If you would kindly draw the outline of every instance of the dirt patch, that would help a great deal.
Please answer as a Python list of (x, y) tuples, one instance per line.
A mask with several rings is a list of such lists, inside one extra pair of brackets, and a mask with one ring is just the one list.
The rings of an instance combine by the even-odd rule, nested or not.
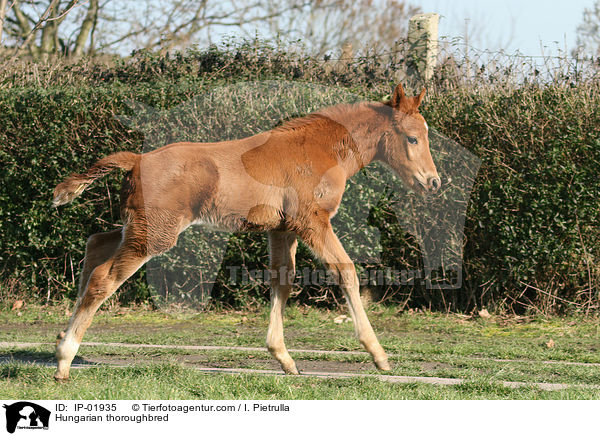
[[(90, 366), (99, 365), (124, 366), (138, 364), (151, 364), (180, 363), (187, 366), (217, 368), (246, 368), (261, 369), (277, 371), (281, 370), (280, 365), (273, 359), (247, 357), (219, 359), (214, 356), (199, 354), (190, 355), (184, 354), (182, 355), (132, 357), (128, 356), (111, 355), (83, 357), (77, 356), (72, 363), (76, 366)], [(319, 371), (335, 373), (359, 373), (376, 368), (369, 362), (349, 362), (295, 359), (299, 372), (306, 371), (312, 372)], [(56, 360), (51, 353), (18, 352), (0, 357), (0, 364), (13, 363), (24, 363), (45, 366), (56, 366)]]
[(452, 365), (441, 362), (420, 362), (420, 365), (421, 369), (427, 372), (435, 371), (443, 369), (455, 369)]

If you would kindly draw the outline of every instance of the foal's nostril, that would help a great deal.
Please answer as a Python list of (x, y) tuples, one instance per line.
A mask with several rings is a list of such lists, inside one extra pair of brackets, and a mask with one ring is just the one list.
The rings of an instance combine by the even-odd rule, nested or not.
[(429, 183), (430, 187), (433, 192), (437, 191), (441, 186), (441, 181), (439, 177), (433, 177), (429, 179)]

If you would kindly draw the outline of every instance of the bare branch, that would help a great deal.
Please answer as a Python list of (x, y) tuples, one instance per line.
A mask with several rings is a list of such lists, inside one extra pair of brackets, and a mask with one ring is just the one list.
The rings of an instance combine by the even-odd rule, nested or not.
[(58, 16), (53, 18), (50, 18), (46, 21), (58, 21), (59, 23), (63, 21), (70, 12), (76, 7), (81, 6), (88, 2), (87, 0), (83, 2), (79, 2), (79, 0), (71, 0), (71, 1), (67, 6)]
[[(34, 27), (29, 33), (25, 39), (16, 49), (13, 55), (10, 60), (11, 61), (15, 60), (19, 55), (23, 49), (29, 45), (36, 33), (42, 26), (45, 22), (57, 4), (58, 4), (59, 0), (52, 0), (49, 5), (40, 18), (38, 22)], [(15, 12), (16, 10), (17, 3), (15, 3)]]
[[(5, 19), (4, 34), (17, 42), (17, 56), (27, 47), (34, 57), (63, 49), (71, 56), (81, 56), (89, 45), (88, 52), (106, 50), (126, 53), (135, 48), (146, 48), (166, 50), (181, 48), (193, 43), (208, 43), (223, 33), (236, 29), (236, 33), (251, 36), (260, 30), (263, 38), (300, 39), (314, 54), (323, 54), (339, 48), (343, 42), (350, 42), (359, 50), (365, 46), (390, 50), (395, 41), (405, 37), (407, 17), (419, 10), (402, 0), (61, 0), (67, 5), (62, 6), (60, 0), (0, 0), (5, 4), (14, 1), (14, 10)], [(62, 24), (74, 9), (88, 3), (87, 10), (76, 15), (76, 20), (69, 20)], [(49, 6), (44, 13), (35, 12), (38, 5)], [(27, 13), (40, 18), (32, 19)]]

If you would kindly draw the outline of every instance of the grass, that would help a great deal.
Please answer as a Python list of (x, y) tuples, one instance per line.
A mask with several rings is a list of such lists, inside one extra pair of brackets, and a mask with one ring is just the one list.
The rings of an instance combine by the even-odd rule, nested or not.
[(259, 399), (263, 400), (306, 399), (530, 399), (579, 399), (600, 398), (600, 392), (587, 389), (567, 389), (559, 391), (544, 391), (534, 387), (508, 388), (484, 379), (471, 381), (463, 385), (453, 386), (435, 386), (421, 383), (397, 384), (362, 378), (338, 379), (319, 379), (312, 377), (278, 377), (272, 376), (199, 374), (195, 370), (178, 365), (135, 365), (125, 368), (93, 368), (74, 371), (70, 383), (54, 384), (51, 369), (24, 365), (4, 365), (1, 370), (2, 381), (0, 387), (3, 398), (54, 399)]
[[(196, 371), (193, 366), (241, 367), (259, 369), (277, 369), (276, 365), (267, 352), (219, 350), (201, 351), (174, 349), (128, 349), (112, 346), (82, 346), (79, 355), (80, 362), (100, 363), (97, 367), (73, 370), (71, 382), (58, 385), (52, 381), (53, 367), (32, 366), (28, 361), (53, 362), (53, 345), (44, 345), (23, 347), (7, 346), (0, 348), (5, 363), (0, 366), (0, 397), (40, 399), (70, 398), (77, 399), (430, 399), (600, 399), (600, 382), (600, 366), (569, 365), (568, 362), (600, 363), (600, 321), (595, 318), (560, 318), (536, 319), (493, 317), (489, 319), (469, 318), (460, 315), (427, 313), (397, 313), (390, 307), (372, 306), (370, 317), (383, 345), (390, 354), (393, 375), (462, 378), (466, 383), (454, 386), (437, 386), (421, 383), (399, 384), (380, 381), (374, 378), (326, 379), (249, 375), (206, 374)], [(114, 310), (100, 313), (86, 336), (86, 341), (263, 347), (268, 319), (266, 311), (186, 314), (173, 315), (160, 312), (133, 310)], [(289, 348), (325, 350), (362, 350), (354, 337), (351, 323), (336, 324), (332, 321), (339, 313), (293, 306), (286, 311), (286, 340)], [(63, 307), (26, 307), (18, 317), (15, 311), (0, 310), (0, 341), (51, 342), (68, 319)], [(295, 352), (293, 356), (301, 370), (376, 372), (367, 355), (335, 355)], [(566, 383), (574, 388), (550, 392), (531, 386), (516, 388), (503, 387), (501, 381), (516, 381), (528, 383)], [(101, 363), (125, 363), (127, 367), (113, 368)], [(547, 346), (551, 338), (554, 346)]]

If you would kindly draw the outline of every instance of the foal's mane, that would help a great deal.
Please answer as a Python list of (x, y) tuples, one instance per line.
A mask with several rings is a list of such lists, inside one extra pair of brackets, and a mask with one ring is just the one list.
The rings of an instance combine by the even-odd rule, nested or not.
[(273, 132), (288, 132), (307, 128), (314, 127), (316, 123), (337, 123), (354, 112), (368, 108), (372, 109), (376, 109), (372, 102), (360, 102), (358, 103), (344, 103), (322, 109), (307, 115), (287, 120), (272, 129)]

